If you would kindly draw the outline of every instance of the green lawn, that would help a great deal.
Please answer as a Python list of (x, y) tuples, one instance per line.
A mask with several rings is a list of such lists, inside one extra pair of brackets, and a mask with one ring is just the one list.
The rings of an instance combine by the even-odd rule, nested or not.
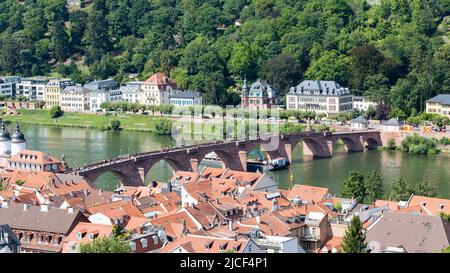
[(47, 110), (18, 110), (19, 115), (3, 115), (1, 118), (6, 121), (34, 124), (68, 127), (78, 127), (98, 129), (104, 130), (108, 129), (111, 124), (111, 120), (118, 119), (121, 123), (121, 127), (123, 130), (138, 131), (154, 131), (155, 127), (155, 122), (160, 120), (160, 117), (146, 116), (138, 114), (113, 114), (109, 115), (101, 114), (90, 114), (65, 112), (62, 117), (55, 119), (50, 118), (49, 111)]

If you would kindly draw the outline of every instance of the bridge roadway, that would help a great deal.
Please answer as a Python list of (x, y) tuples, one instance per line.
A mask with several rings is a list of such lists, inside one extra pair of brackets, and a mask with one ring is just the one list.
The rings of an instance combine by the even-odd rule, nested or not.
[(124, 155), (111, 159), (89, 164), (73, 169), (72, 173), (81, 175), (92, 182), (105, 173), (110, 172), (117, 176), (124, 185), (138, 186), (143, 184), (146, 175), (153, 165), (162, 160), (166, 161), (174, 170), (197, 171), (198, 165), (208, 153), (215, 152), (227, 168), (238, 170), (247, 170), (247, 153), (259, 145), (268, 154), (269, 158), (286, 157), (291, 164), (292, 158), (292, 151), (299, 142), (303, 142), (303, 151), (305, 156), (322, 157), (332, 157), (332, 144), (339, 140), (343, 141), (347, 151), (362, 151), (366, 148), (373, 148), (382, 145), (379, 131), (353, 131), (351, 132), (326, 133), (318, 132), (307, 132), (279, 135), (269, 135), (252, 139), (242, 140), (222, 141), (171, 148), (148, 152), (144, 152)]

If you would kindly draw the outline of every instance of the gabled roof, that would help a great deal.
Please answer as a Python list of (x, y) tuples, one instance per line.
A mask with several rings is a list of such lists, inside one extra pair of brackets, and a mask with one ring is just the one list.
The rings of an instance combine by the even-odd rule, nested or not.
[(438, 216), (434, 216), (418, 214), (398, 212), (389, 212), (377, 220), (373, 225), (369, 227), (366, 233), (367, 242), (377, 242), (383, 251), (387, 247), (398, 247), (403, 246), (407, 251), (412, 253), (427, 252), (439, 252), (450, 244), (450, 224)]
[(441, 212), (442, 212), (446, 214), (450, 214), (450, 199), (446, 199), (427, 197), (414, 195), (411, 199), (408, 205), (410, 207), (416, 206), (419, 205), (423, 206), (426, 211), (430, 214), (432, 215), (439, 216)]
[(53, 208), (49, 208), (48, 211), (41, 211), (40, 206), (30, 206), (24, 211), (24, 204), (16, 204), (12, 203), (6, 208), (0, 208), (0, 224), (8, 224), (13, 229), (18, 229), (49, 232), (54, 233), (67, 234), (76, 220), (79, 214), (79, 210), (74, 210), (73, 213), (65, 209)]
[(399, 120), (395, 118), (391, 118), (391, 119), (384, 123), (383, 125), (386, 126), (399, 126), (401, 125), (399, 121), (397, 121)]
[(194, 235), (190, 234), (186, 236), (179, 239), (174, 242), (167, 245), (161, 249), (160, 253), (169, 253), (180, 248), (190, 253), (218, 253), (229, 250), (233, 249), (234, 253), (240, 253), (244, 250), (248, 243), (250, 239), (241, 239), (237, 240), (225, 238), (206, 236)]
[(450, 94), (441, 94), (427, 100), (426, 102), (438, 103), (441, 104), (446, 105), (450, 105)]
[(199, 222), (203, 227), (207, 229), (213, 226), (215, 221), (218, 221), (219, 224), (223, 224), (226, 223), (226, 219), (211, 203), (207, 202), (201, 202), (196, 205), (189, 207), (185, 208), (187, 212)]
[[(89, 238), (89, 234), (93, 234), (95, 238), (108, 237), (112, 236), (113, 232), (113, 225), (96, 224), (87, 222), (79, 222), (73, 229), (69, 234), (64, 240), (65, 244), (66, 243), (74, 241), (82, 243), (87, 243), (93, 241)], [(81, 236), (81, 239), (77, 236), (79, 232)]]
[(350, 122), (353, 123), (366, 124), (367, 122), (367, 120), (362, 116), (358, 116), (358, 117), (351, 120)]
[(24, 150), (19, 153), (13, 156), (9, 159), (9, 161), (20, 162), (38, 164), (59, 164), (62, 162), (55, 157), (48, 154), (44, 152), (28, 150)]
[(167, 86), (171, 86), (176, 87), (176, 86), (175, 82), (166, 75), (163, 73), (156, 73), (154, 74), (146, 80), (145, 79), (144, 84), (149, 85)]
[(287, 196), (288, 200), (293, 200), (297, 197), (299, 197), (302, 202), (319, 202), (325, 199), (329, 194), (329, 190), (328, 188), (312, 186), (305, 185), (301, 185), (295, 184), (289, 192)]
[(290, 89), (289, 94), (305, 94), (309, 95), (311, 94), (325, 96), (350, 95), (350, 89), (341, 86), (334, 81), (312, 80), (305, 80), (298, 85)]

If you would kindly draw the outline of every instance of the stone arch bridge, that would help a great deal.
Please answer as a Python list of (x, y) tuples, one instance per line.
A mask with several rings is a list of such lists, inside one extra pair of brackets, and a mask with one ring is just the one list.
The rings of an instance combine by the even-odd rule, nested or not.
[(267, 152), (269, 158), (284, 157), (291, 163), (293, 150), (298, 143), (303, 142), (303, 152), (305, 156), (322, 157), (331, 157), (333, 153), (332, 147), (335, 142), (341, 140), (349, 152), (360, 152), (368, 148), (373, 148), (383, 145), (379, 131), (355, 131), (353, 132), (324, 133), (308, 132), (262, 137), (254, 139), (231, 141), (216, 142), (172, 148), (149, 152), (129, 154), (76, 168), (71, 172), (85, 177), (89, 181), (93, 182), (100, 176), (108, 172), (112, 173), (118, 177), (122, 184), (129, 186), (139, 186), (143, 184), (146, 175), (154, 164), (162, 160), (166, 161), (174, 170), (197, 171), (199, 162), (203, 160), (208, 153), (215, 152), (226, 167), (235, 170), (247, 170), (247, 153), (259, 145), (263, 151)]

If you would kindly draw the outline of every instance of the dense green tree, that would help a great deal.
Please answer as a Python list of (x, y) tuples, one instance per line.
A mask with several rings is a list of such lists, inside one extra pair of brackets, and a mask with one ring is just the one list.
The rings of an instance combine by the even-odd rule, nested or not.
[(367, 202), (371, 204), (375, 202), (377, 200), (382, 198), (384, 192), (382, 179), (381, 175), (377, 172), (373, 171), (366, 176), (364, 180), (365, 185), (366, 201)]
[(364, 199), (366, 192), (364, 181), (364, 176), (360, 173), (357, 171), (351, 171), (344, 180), (344, 182), (342, 190), (342, 196), (346, 198), (354, 198), (360, 203), (362, 203)]
[(50, 112), (49, 113), (51, 118), (58, 118), (62, 116), (63, 116), (64, 112), (62, 111), (60, 106), (53, 106), (50, 110)]
[(250, 44), (248, 43), (239, 43), (235, 44), (231, 53), (230, 59), (228, 63), (228, 70), (238, 78), (242, 78), (246, 77), (250, 79), (254, 79), (257, 71), (256, 62), (256, 56)]
[(414, 190), (414, 194), (416, 195), (430, 197), (436, 197), (437, 193), (437, 186), (428, 180), (423, 180), (423, 181), (417, 184)]
[(32, 41), (36, 41), (42, 39), (47, 31), (47, 21), (44, 16), (44, 9), (38, 6), (38, 7), (28, 9), (24, 16), (24, 34)]
[(89, 64), (100, 60), (105, 53), (109, 51), (111, 47), (111, 43), (110, 38), (108, 35), (108, 21), (106, 20), (106, 16), (108, 12), (104, 0), (94, 0), (93, 2), (91, 11), (89, 13), (87, 20), (87, 28), (85, 34), (85, 41), (87, 45), (86, 50), (86, 62)]
[(51, 42), (52, 56), (58, 61), (65, 61), (66, 59), (69, 55), (70, 54), (69, 39), (68, 35), (65, 29), (64, 22), (62, 21), (58, 21), (53, 23), (50, 29), (51, 31), (51, 38), (52, 36)]
[(336, 50), (323, 52), (317, 60), (313, 61), (308, 69), (305, 74), (306, 78), (313, 79), (330, 80), (334, 80), (341, 84), (346, 86), (348, 81), (349, 58), (343, 55), (339, 55)]
[[(155, 72), (165, 72), (175, 79), (181, 88), (195, 89), (203, 93), (207, 103), (235, 103), (239, 101), (238, 86), (245, 77), (250, 81), (260, 78), (267, 80), (284, 94), (289, 88), (305, 78), (334, 80), (351, 88), (354, 94), (372, 97), (384, 102), (377, 110), (376, 118), (387, 118), (391, 109), (391, 115), (403, 112), (408, 118), (424, 111), (426, 100), (438, 94), (450, 94), (450, 46), (443, 36), (446, 32), (449, 3), (445, 0), (427, 1), (417, 0), (383, 1), (376, 5), (368, 5), (365, 1), (325, 0), (294, 1), (254, 0), (171, 0), (167, 1), (129, 0), (97, 0), (82, 2), (83, 9), (68, 9), (66, 0), (2, 0), (0, 4), (0, 73), (26, 76), (58, 72), (61, 62), (71, 58), (79, 68), (71, 71), (80, 83), (93, 78), (110, 76), (125, 82), (128, 73), (137, 73), (142, 79)], [(64, 40), (62, 29), (68, 31), (69, 43), (55, 42)]]
[(96, 238), (93, 242), (80, 245), (80, 252), (83, 253), (127, 253), (131, 252), (129, 242), (125, 241), (125, 239), (121, 236), (116, 237), (110, 237), (112, 238), (106, 237)]
[(261, 70), (260, 77), (266, 80), (276, 88), (280, 92), (280, 96), (284, 96), (290, 88), (298, 84), (302, 77), (302, 68), (300, 63), (291, 55), (282, 53), (268, 60), (263, 66)]
[(358, 216), (354, 216), (346, 230), (341, 244), (342, 250), (345, 253), (366, 253), (368, 252), (366, 240), (366, 236), (361, 222)]
[(410, 197), (413, 192), (410, 185), (408, 183), (405, 179), (399, 178), (392, 184), (391, 196), (391, 200), (396, 201), (407, 201)]
[(359, 47), (352, 49), (350, 53), (350, 69), (351, 77), (350, 82), (355, 91), (361, 94), (365, 89), (365, 83), (368, 77), (377, 74), (381, 65), (385, 59), (383, 55), (374, 45), (370, 44), (366, 44)]
[(111, 120), (111, 128), (116, 131), (120, 130), (121, 122), (118, 120)]
[(83, 38), (86, 28), (86, 21), (88, 16), (84, 11), (80, 10), (71, 13), (69, 18), (70, 26), (69, 30), (70, 42), (72, 48), (77, 52), (82, 52), (82, 42)]
[(108, 15), (109, 29), (109, 36), (113, 39), (119, 41), (123, 37), (129, 34), (130, 31), (128, 25), (128, 0), (119, 0), (118, 3), (113, 2), (112, 6), (110, 7), (111, 11)]

